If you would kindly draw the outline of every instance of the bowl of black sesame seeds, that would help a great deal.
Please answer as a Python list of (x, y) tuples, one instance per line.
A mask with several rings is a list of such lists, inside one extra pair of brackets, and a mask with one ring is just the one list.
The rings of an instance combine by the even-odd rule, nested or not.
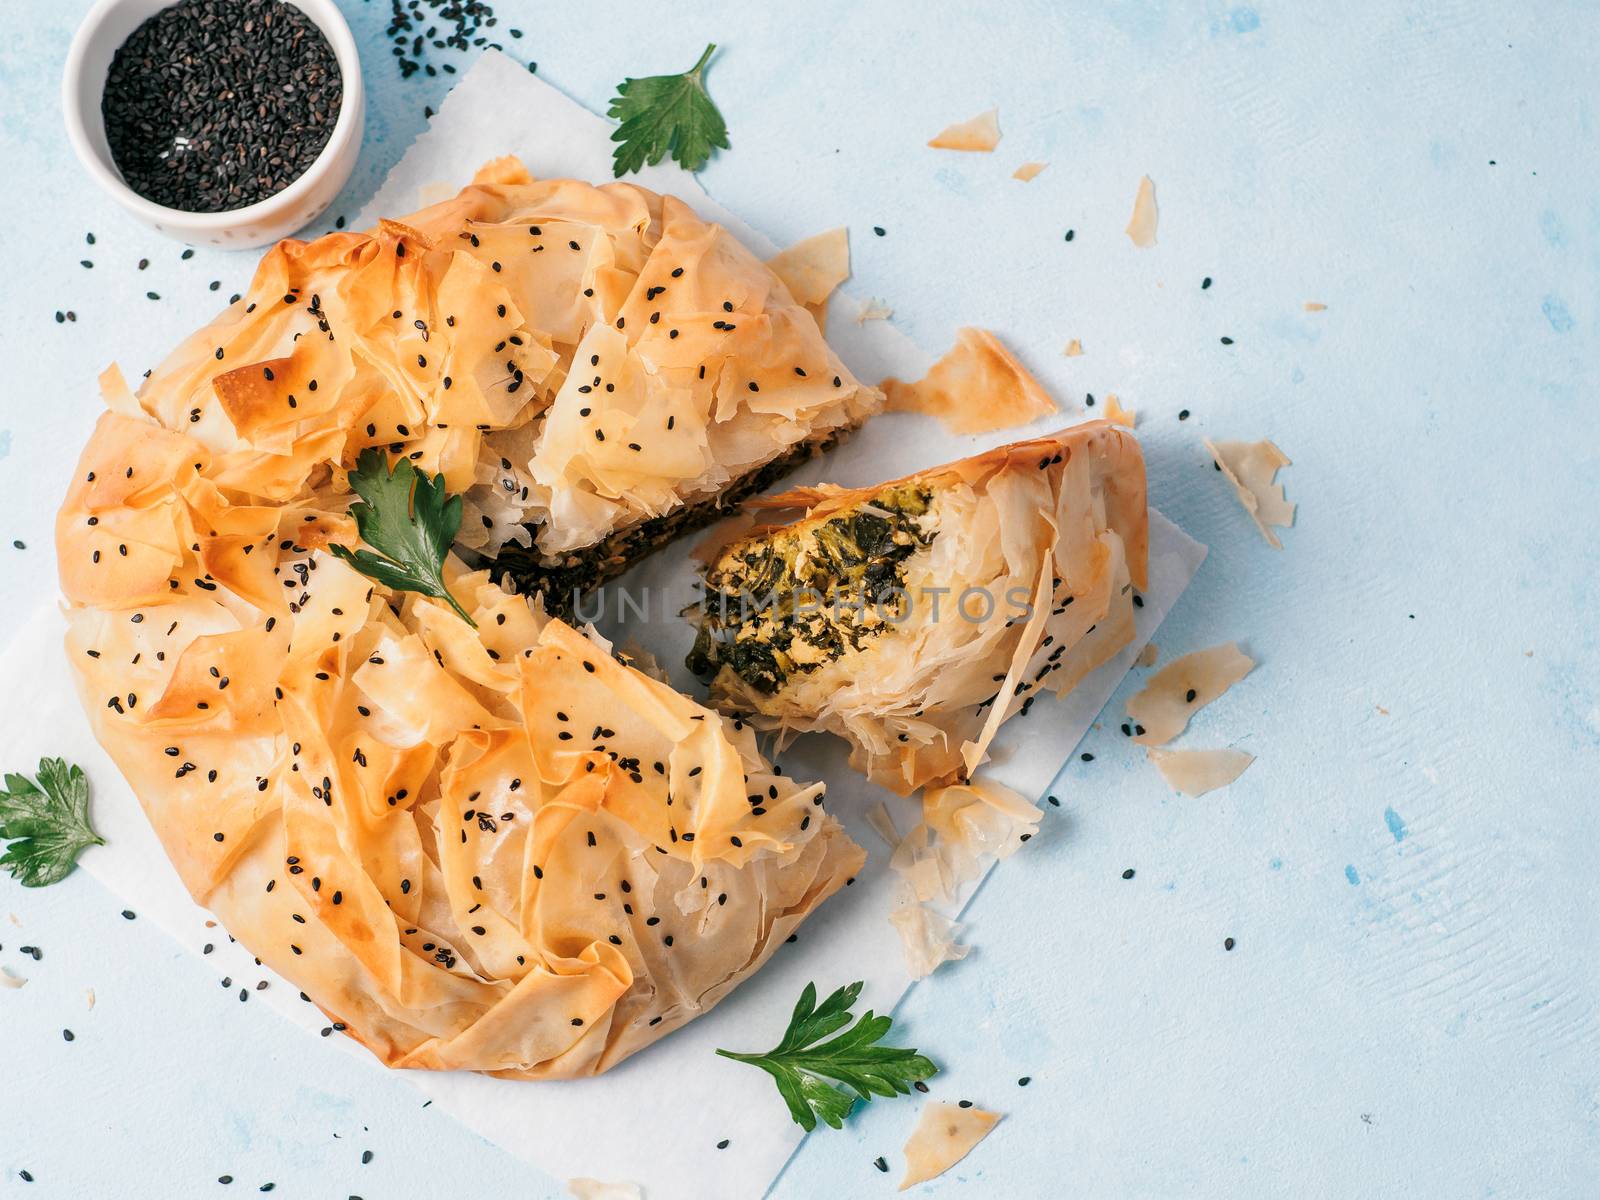
[(332, 202), (352, 172), (359, 152), (364, 118), (364, 93), (355, 41), (334, 0), (98, 0), (78, 30), (69, 51), (63, 81), (63, 107), (69, 139), (88, 173), (125, 209), (158, 231), (185, 242), (243, 249), (271, 244), (314, 221)]

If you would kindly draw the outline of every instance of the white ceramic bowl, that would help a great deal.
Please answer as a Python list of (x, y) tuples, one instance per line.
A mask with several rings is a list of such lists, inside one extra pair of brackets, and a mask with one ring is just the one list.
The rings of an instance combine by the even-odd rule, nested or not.
[(63, 80), (62, 104), (69, 139), (82, 164), (100, 187), (132, 214), (161, 233), (185, 242), (237, 249), (255, 248), (277, 241), (312, 222), (328, 208), (351, 174), (359, 153), (364, 117), (364, 94), (358, 54), (348, 26), (332, 0), (283, 0), (302, 11), (321, 31), (333, 50), (342, 78), (342, 104), (329, 140), (307, 171), (279, 193), (246, 207), (224, 212), (196, 213), (166, 207), (146, 199), (127, 186), (110, 155), (101, 110), (102, 95), (114, 54), (138, 25), (174, 0), (97, 0), (75, 35), (68, 54)]

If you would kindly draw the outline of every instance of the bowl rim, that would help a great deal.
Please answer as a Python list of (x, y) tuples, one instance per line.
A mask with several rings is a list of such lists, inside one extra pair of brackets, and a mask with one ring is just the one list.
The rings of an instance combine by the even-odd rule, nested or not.
[(306, 170), (285, 188), (264, 199), (239, 208), (215, 212), (198, 212), (164, 206), (148, 199), (126, 184), (112, 165), (93, 147), (80, 100), (82, 76), (91, 41), (110, 14), (128, 0), (97, 0), (77, 29), (69, 48), (62, 77), (62, 108), (69, 140), (80, 162), (102, 188), (139, 216), (158, 226), (198, 233), (217, 233), (271, 220), (304, 199), (332, 163), (337, 160), (354, 133), (363, 107), (363, 85), (358, 51), (348, 23), (333, 0), (281, 0), (304, 13), (328, 40), (340, 72), (342, 89), (339, 113), (325, 145)]

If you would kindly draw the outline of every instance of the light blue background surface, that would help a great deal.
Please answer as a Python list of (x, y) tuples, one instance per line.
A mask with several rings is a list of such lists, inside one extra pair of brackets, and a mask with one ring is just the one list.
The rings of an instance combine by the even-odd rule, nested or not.
[[(848, 222), (858, 293), (885, 297), (905, 331), (935, 351), (965, 322), (997, 328), (1071, 408), (1111, 390), (1139, 412), (1155, 503), (1211, 547), (1210, 560), (1157, 639), (1166, 655), (1240, 637), (1262, 665), (1194, 724), (1185, 746), (1240, 745), (1260, 758), (1236, 785), (1198, 800), (1177, 799), (1114, 727), (1131, 681), (1060, 782), (1041, 837), (988, 884), (971, 912), (974, 953), (913, 992), (897, 1019), (948, 1067), (939, 1088), (1010, 1114), (990, 1140), (925, 1194), (944, 1196), (1592, 1196), (1600, 1173), (1600, 823), (1599, 485), (1600, 159), (1600, 22), (1589, 4), (1121, 5), (860, 3), (555, 6), (497, 0), (508, 48), (595, 110), (622, 76), (684, 68), (710, 39), (725, 47), (710, 76), (734, 143), (702, 176), (712, 195), (781, 242)], [(559, 1186), (429, 1109), (405, 1082), (334, 1053), (217, 984), (202, 964), (82, 874), (40, 893), (0, 880), (0, 962), (31, 982), (0, 997), (0, 1195), (156, 1198), (250, 1193), (269, 1180), (284, 1197), (554, 1197)], [(0, 606), (20, 615), (54, 592), (51, 515), (98, 405), (92, 378), (114, 358), (134, 377), (199, 322), (247, 277), (254, 259), (180, 248), (133, 226), (95, 192), (69, 155), (56, 106), (58, 71), (84, 0), (8, 5), (0, 53), (0, 216), (7, 278), (0, 305)], [(890, 1194), (915, 1106), (881, 1102), (803, 1146), (773, 1193), (783, 1199)], [(382, 35), (389, 4), (342, 0), (365, 53), (370, 101), (367, 147), (339, 211), (354, 214), (436, 105), (450, 78), (400, 80)], [(1273, 438), (1296, 462), (1282, 477), (1301, 514), (1280, 555), (1265, 547), (1211, 468), (1199, 437)], [(997, 103), (1005, 139), (993, 156), (940, 154), (922, 146), (939, 128)], [(1121, 232), (1143, 173), (1157, 182), (1160, 245), (1135, 252)], [(1009, 178), (1026, 159), (1051, 163), (1032, 184)]]

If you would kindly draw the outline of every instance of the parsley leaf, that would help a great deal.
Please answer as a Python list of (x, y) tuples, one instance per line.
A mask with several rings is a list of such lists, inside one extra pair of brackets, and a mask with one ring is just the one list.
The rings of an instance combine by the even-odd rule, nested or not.
[(373, 549), (354, 550), (337, 544), (329, 547), (333, 554), (367, 576), (393, 589), (416, 592), (445, 601), (473, 628), (476, 624), (443, 584), (442, 566), (463, 517), (461, 496), (446, 497), (443, 473), (431, 478), (402, 456), (391, 467), (382, 448), (370, 447), (363, 451), (349, 477), (351, 487), (362, 499), (349, 508), (362, 539)]
[(691, 172), (701, 170), (714, 148), (729, 148), (725, 121), (703, 86), (704, 70), (717, 46), (710, 44), (694, 67), (684, 74), (625, 79), (618, 87), (607, 114), (621, 123), (611, 139), (620, 144), (614, 153), (614, 175), (618, 178), (641, 169), (644, 164), (657, 165), (670, 150), (672, 159)]
[(850, 1009), (864, 985), (859, 981), (837, 990), (817, 1006), (815, 984), (806, 985), (782, 1041), (766, 1054), (746, 1054), (717, 1049), (718, 1055), (757, 1066), (772, 1075), (793, 1119), (809, 1132), (815, 1128), (818, 1118), (837, 1130), (856, 1104), (856, 1098), (826, 1082), (831, 1079), (853, 1090), (862, 1101), (908, 1093), (912, 1082), (929, 1078), (938, 1071), (936, 1065), (913, 1049), (875, 1044), (889, 1032), (893, 1019), (867, 1011), (852, 1028), (829, 1041), (818, 1043), (851, 1023)]
[(6, 774), (0, 796), (0, 838), (12, 842), (0, 857), (0, 863), (25, 887), (43, 887), (60, 881), (73, 871), (77, 856), (89, 846), (105, 844), (89, 823), (89, 788), (82, 769), (59, 758), (41, 758), (36, 783), (19, 774)]

